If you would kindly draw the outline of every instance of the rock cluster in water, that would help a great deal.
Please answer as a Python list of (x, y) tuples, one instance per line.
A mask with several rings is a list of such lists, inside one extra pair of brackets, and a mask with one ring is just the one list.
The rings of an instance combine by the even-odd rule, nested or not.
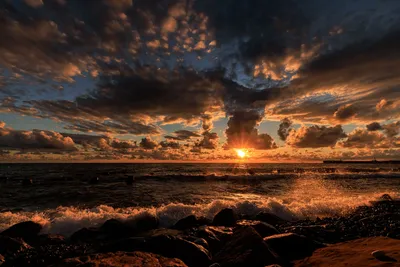
[[(134, 221), (122, 221), (111, 219), (98, 228), (83, 228), (73, 234), (68, 238), (60, 235), (40, 234), (42, 226), (31, 221), (19, 223), (0, 233), (0, 266), (119, 266), (178, 267), (182, 266), (197, 267), (242, 267), (291, 266), (293, 262), (312, 255), (314, 251), (330, 244), (372, 236), (385, 236), (400, 240), (400, 201), (395, 201), (386, 195), (371, 205), (360, 207), (346, 217), (339, 217), (289, 222), (269, 213), (261, 213), (254, 217), (242, 216), (231, 209), (224, 209), (217, 214), (212, 221), (206, 218), (192, 215), (182, 219), (169, 229), (159, 228), (159, 219), (150, 215), (143, 216)], [(380, 253), (373, 252), (378, 260)]]

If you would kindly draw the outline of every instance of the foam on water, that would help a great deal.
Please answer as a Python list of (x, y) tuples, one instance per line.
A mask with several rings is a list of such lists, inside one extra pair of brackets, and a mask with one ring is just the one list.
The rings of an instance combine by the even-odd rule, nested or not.
[(307, 199), (302, 192), (291, 192), (291, 194), (280, 197), (268, 197), (250, 194), (232, 194), (231, 199), (217, 200), (208, 203), (191, 205), (179, 203), (172, 203), (156, 207), (140, 207), (114, 208), (109, 206), (103, 205), (90, 209), (81, 209), (74, 207), (59, 207), (54, 210), (49, 210), (33, 212), (27, 212), (23, 211), (15, 212), (4, 212), (0, 213), (0, 230), (3, 230), (19, 222), (30, 220), (40, 223), (44, 226), (43, 233), (59, 233), (67, 236), (84, 227), (92, 227), (98, 226), (107, 220), (113, 218), (123, 220), (133, 220), (139, 216), (150, 214), (157, 216), (159, 218), (161, 227), (167, 227), (172, 225), (180, 219), (192, 214), (212, 218), (218, 211), (229, 206), (241, 214), (254, 215), (261, 211), (271, 212), (286, 220), (290, 220), (340, 215), (344, 215), (360, 205), (369, 205), (370, 201), (375, 200), (381, 195), (386, 193), (396, 198), (400, 197), (399, 192), (381, 192), (362, 194), (344, 194), (332, 192), (328, 194), (321, 192), (317, 194), (310, 193)]

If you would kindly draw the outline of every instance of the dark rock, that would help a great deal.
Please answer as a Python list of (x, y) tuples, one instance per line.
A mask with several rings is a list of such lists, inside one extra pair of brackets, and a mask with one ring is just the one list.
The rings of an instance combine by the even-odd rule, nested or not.
[(178, 221), (172, 228), (176, 229), (183, 230), (195, 227), (200, 227), (198, 226), (210, 224), (210, 222), (207, 218), (203, 217), (201, 217), (199, 218), (194, 215), (190, 215), (190, 216), (184, 218)]
[(271, 249), (275, 252), (282, 258), (289, 261), (301, 259), (305, 257), (310, 256), (315, 250), (325, 246), (312, 240), (304, 236), (292, 233), (284, 233), (286, 234), (272, 235), (274, 236), (265, 237), (264, 241), (268, 246)]
[(388, 194), (383, 194), (379, 199), (379, 200), (384, 201), (393, 201), (393, 198)]
[(101, 233), (98, 229), (92, 228), (83, 228), (74, 233), (70, 236), (70, 240), (73, 242), (92, 242), (100, 239), (101, 235)]
[(308, 226), (297, 226), (285, 228), (285, 232), (289, 232), (294, 233), (308, 237), (319, 242), (326, 243), (333, 243), (341, 241), (340, 238), (341, 237), (343, 233), (337, 229), (327, 229), (323, 226), (317, 225), (312, 225)]
[(135, 231), (135, 229), (120, 221), (115, 219), (110, 219), (105, 222), (99, 229), (101, 232), (112, 238), (128, 237), (133, 235)]
[(40, 231), (41, 231), (42, 227), (40, 224), (30, 221), (25, 221), (27, 222), (22, 222), (14, 225), (0, 233), (0, 235), (16, 238), (21, 238), (26, 241), (29, 241), (36, 238)]
[(22, 185), (24, 186), (28, 186), (33, 185), (33, 180), (29, 178), (24, 178), (21, 182)]
[(105, 267), (120, 266), (150, 267), (186, 267), (188, 266), (178, 259), (166, 258), (155, 254), (143, 252), (115, 252), (117, 253), (96, 254), (88, 256), (67, 259), (56, 265), (62, 267), (78, 267), (101, 266)]
[(221, 251), (217, 253), (213, 259), (214, 261), (219, 263), (222, 267), (226, 266), (233, 267), (244, 267), (248, 266), (257, 267), (259, 266), (262, 267), (266, 265), (276, 263), (277, 261), (275, 255), (271, 252), (267, 246), (263, 241), (262, 237), (251, 227), (242, 227), (237, 229), (233, 234), (230, 241), (227, 242), (221, 250)]
[(57, 245), (65, 243), (65, 237), (61, 235), (51, 234), (42, 234), (44, 235), (39, 235), (38, 237), (32, 245), (36, 247), (37, 246), (38, 246)]
[(221, 267), (221, 265), (217, 263), (213, 263), (213, 264), (208, 267)]
[(98, 184), (100, 181), (99, 177), (94, 177), (89, 180), (89, 184)]
[(209, 250), (209, 245), (207, 241), (203, 238), (200, 238), (192, 236), (183, 236), (185, 237), (181, 237), (186, 240), (194, 243), (198, 245), (202, 246), (206, 249)]
[(143, 232), (152, 230), (158, 228), (159, 224), (159, 222), (158, 218), (150, 214), (145, 214), (138, 216), (138, 217), (131, 221), (127, 221), (126, 224), (128, 226), (134, 228), (136, 232)]
[(178, 237), (160, 235), (152, 237), (132, 238), (119, 240), (108, 244), (102, 247), (100, 251), (105, 252), (128, 251), (142, 251), (155, 253), (166, 257), (179, 258), (189, 266), (192, 267), (202, 267), (210, 265), (211, 258), (210, 254), (204, 247)]
[(285, 220), (279, 217), (274, 214), (266, 212), (261, 212), (256, 215), (255, 219), (272, 225), (274, 226), (282, 224), (286, 222)]
[(209, 246), (209, 250), (214, 254), (220, 250), (223, 244), (221, 241), (214, 232), (205, 227), (203, 228), (198, 230), (197, 235), (199, 237), (207, 241), (207, 242)]
[(126, 184), (129, 185), (133, 185), (134, 181), (134, 177), (132, 176), (128, 176), (125, 180)]
[(233, 226), (235, 225), (238, 218), (237, 214), (232, 210), (234, 209), (226, 208), (225, 208), (215, 215), (212, 224), (218, 226)]
[(3, 257), (0, 253), (0, 267), (5, 261), (4, 255)]
[(0, 236), (0, 254), (5, 255), (13, 255), (21, 252), (27, 249), (30, 249), (31, 247), (21, 239), (8, 237), (6, 236)]
[(279, 231), (273, 226), (264, 222), (258, 221), (243, 220), (236, 223), (240, 226), (250, 226), (254, 228), (258, 233), (261, 237), (265, 237), (277, 234), (279, 234)]

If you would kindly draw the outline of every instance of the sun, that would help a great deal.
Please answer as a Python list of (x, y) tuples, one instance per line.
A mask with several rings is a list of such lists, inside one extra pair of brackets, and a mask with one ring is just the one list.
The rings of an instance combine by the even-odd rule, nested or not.
[(237, 156), (240, 158), (245, 158), (247, 155), (246, 151), (242, 149), (236, 149)]

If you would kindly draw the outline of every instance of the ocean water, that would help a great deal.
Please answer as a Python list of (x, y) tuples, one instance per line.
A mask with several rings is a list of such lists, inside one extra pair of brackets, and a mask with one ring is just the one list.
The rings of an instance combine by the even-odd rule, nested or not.
[[(96, 226), (111, 218), (131, 220), (148, 213), (158, 216), (161, 226), (170, 226), (178, 220), (191, 214), (201, 215), (211, 218), (224, 207), (231, 207), (241, 214), (254, 215), (261, 211), (271, 212), (287, 220), (333, 216), (342, 216), (359, 206), (368, 204), (383, 194), (388, 194), (396, 198), (400, 198), (400, 165), (376, 164), (352, 164), (340, 165), (318, 164), (255, 164), (238, 163), (234, 164), (0, 164), (0, 231), (20, 221), (32, 220), (43, 224), (45, 233), (57, 233), (68, 235), (83, 227)], [(125, 178), (132, 175), (135, 180), (133, 185), (126, 185)], [(34, 180), (32, 185), (22, 185), (22, 180), (28, 178)], [(90, 180), (97, 177), (100, 181), (96, 184), (90, 184)]]

